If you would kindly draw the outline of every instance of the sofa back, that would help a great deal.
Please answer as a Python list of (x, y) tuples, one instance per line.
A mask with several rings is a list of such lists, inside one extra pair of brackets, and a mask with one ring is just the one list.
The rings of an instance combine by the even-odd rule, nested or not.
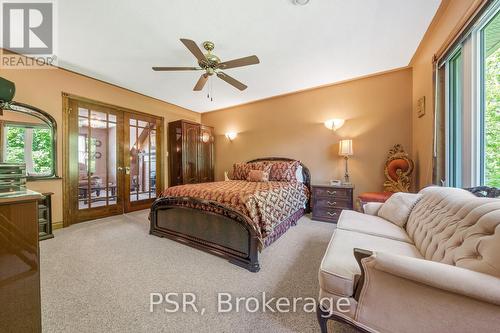
[(455, 188), (439, 187), (429, 187), (419, 191), (423, 196), (413, 209), (409, 217), (406, 227), (407, 232), (421, 253), (426, 259), (449, 264), (500, 277), (500, 199), (479, 198), (465, 190)]

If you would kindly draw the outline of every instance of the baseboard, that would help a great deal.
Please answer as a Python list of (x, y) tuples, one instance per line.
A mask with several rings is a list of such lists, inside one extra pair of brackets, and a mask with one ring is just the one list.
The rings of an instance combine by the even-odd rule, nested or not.
[(61, 222), (53, 222), (52, 225), (52, 229), (54, 230), (63, 228), (63, 221), (59, 221)]

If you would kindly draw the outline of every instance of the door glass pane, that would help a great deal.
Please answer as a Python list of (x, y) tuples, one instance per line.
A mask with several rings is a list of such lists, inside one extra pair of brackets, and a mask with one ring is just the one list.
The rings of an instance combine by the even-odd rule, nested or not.
[(494, 187), (500, 187), (500, 12), (485, 26), (482, 34), (483, 40), (482, 46), (483, 64), (483, 89), (484, 93), (482, 118), (483, 122), (482, 151), (482, 184)]
[(87, 109), (79, 108), (79, 113), (78, 124), (79, 128), (78, 135), (78, 167), (79, 171), (78, 184), (78, 205), (79, 209), (85, 209), (90, 208), (89, 187), (90, 186), (88, 177), (90, 173), (90, 168), (88, 156), (88, 147), (89, 127), (88, 128), (89, 120), (89, 113)]
[(140, 120), (132, 120), (129, 122), (130, 130), (130, 202), (148, 199), (156, 197), (156, 143), (155, 139), (156, 131), (155, 124)]
[(79, 109), (79, 129), (78, 148), (79, 170), (79, 209), (84, 209), (107, 206), (116, 204), (117, 169), (116, 160), (117, 154), (116, 139), (117, 135), (116, 130), (116, 117), (110, 118), (109, 114), (104, 112), (91, 111)]
[(152, 130), (150, 134), (150, 198), (156, 198), (156, 161), (157, 163), (156, 156), (156, 130)]
[[(112, 205), (117, 203), (117, 183), (118, 179), (117, 170), (117, 159), (116, 161), (117, 153), (117, 127), (116, 122), (113, 122), (108, 121), (107, 138), (107, 143), (108, 157), (107, 155), (108, 166), (107, 170), (108, 174), (108, 184), (107, 189), (108, 201), (108, 205)], [(112, 119), (110, 114), (108, 120)], [(114, 116), (115, 120), (116, 121), (116, 117)]]

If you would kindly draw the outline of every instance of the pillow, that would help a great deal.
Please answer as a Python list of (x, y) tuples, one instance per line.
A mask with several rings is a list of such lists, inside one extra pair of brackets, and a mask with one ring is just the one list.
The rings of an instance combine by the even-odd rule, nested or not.
[(269, 173), (268, 171), (258, 170), (250, 170), (246, 180), (250, 182), (265, 182), (269, 181)]
[(234, 180), (247, 180), (248, 175), (251, 170), (259, 170), (269, 172), (271, 167), (271, 165), (267, 162), (254, 162), (250, 163), (235, 163), (233, 166), (233, 174), (231, 179)]
[(275, 162), (272, 162), (270, 172), (269, 180), (274, 181), (297, 181), (296, 174), (297, 169), (299, 165), (299, 161), (279, 161)]
[(303, 169), (302, 165), (299, 164), (296, 171), (295, 176), (297, 181), (302, 183), (304, 182)]
[(377, 214), (378, 216), (383, 218), (402, 228), (404, 227), (413, 208), (415, 206), (422, 196), (421, 194), (415, 194), (402, 192), (398, 192), (393, 194), (380, 208)]

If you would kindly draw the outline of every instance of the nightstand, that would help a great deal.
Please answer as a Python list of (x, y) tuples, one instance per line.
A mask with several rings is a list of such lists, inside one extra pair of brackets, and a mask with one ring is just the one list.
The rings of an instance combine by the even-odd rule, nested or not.
[(318, 184), (316, 185), (312, 185), (312, 219), (315, 220), (326, 222), (336, 223), (343, 209), (353, 210), (353, 191), (354, 187), (351, 185), (338, 185)]

